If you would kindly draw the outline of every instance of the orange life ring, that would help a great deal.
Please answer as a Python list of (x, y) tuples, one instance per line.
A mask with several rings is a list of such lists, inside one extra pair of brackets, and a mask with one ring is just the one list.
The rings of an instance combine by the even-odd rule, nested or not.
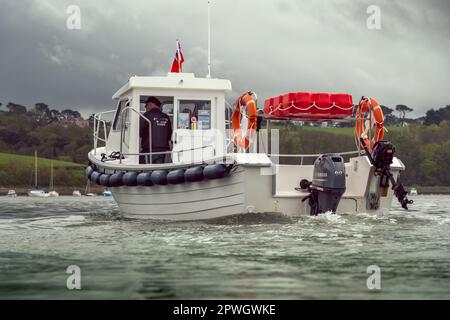
[[(376, 142), (382, 140), (384, 135), (384, 119), (383, 112), (380, 106), (376, 100), (369, 98), (363, 97), (358, 104), (358, 108), (356, 112), (356, 118), (355, 133), (360, 145), (363, 146), (359, 138), (362, 138), (369, 151), (371, 150)], [(375, 124), (375, 133), (372, 139), (370, 141), (367, 135), (367, 132), (369, 128), (365, 128), (365, 113), (372, 111), (374, 116)]]
[[(236, 101), (234, 107), (231, 120), (231, 124), (234, 142), (236, 146), (244, 150), (248, 149), (250, 145), (255, 132), (256, 132), (257, 118), (258, 113), (257, 108), (257, 104), (254, 98), (252, 92), (246, 92), (239, 97)], [(244, 116), (248, 119), (247, 127), (244, 135), (241, 126), (241, 122)], [(243, 115), (244, 111), (246, 113)]]

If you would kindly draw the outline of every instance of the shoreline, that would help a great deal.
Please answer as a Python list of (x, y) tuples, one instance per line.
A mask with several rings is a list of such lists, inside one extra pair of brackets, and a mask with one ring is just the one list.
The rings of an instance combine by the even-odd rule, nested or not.
[[(419, 195), (450, 195), (450, 186), (417, 186), (415, 187)], [(411, 190), (412, 187), (406, 187), (407, 191)]]
[[(86, 187), (84, 186), (82, 187), (55, 187), (54, 190), (58, 192), (60, 196), (71, 196), (74, 194), (72, 194), (74, 190), (79, 190), (84, 196), (84, 192)], [(12, 187), (8, 188), (4, 187), (0, 187), (0, 196), (6, 196), (6, 195), (9, 190), (15, 190), (18, 196), (27, 196), (27, 193), (30, 189), (30, 187), (15, 187), (17, 188)], [(106, 189), (102, 186), (94, 185), (95, 186), (91, 186), (89, 192), (96, 194), (100, 194)], [(44, 188), (45, 191), (50, 191), (49, 188)]]
[[(420, 195), (450, 195), (450, 186), (415, 186), (419, 196)], [(18, 196), (26, 196), (28, 191), (30, 190), (30, 187), (11, 187), (10, 188), (4, 187), (0, 187), (0, 196), (6, 196), (7, 192), (11, 189), (15, 190)], [(85, 186), (81, 187), (56, 187), (55, 190), (62, 196), (72, 196), (72, 192), (75, 190), (79, 190), (83, 195), (85, 190)], [(105, 187), (97, 185), (90, 186), (90, 193), (101, 194), (105, 189)], [(414, 187), (405, 187), (408, 192)], [(44, 190), (49, 191), (48, 188), (44, 188)]]

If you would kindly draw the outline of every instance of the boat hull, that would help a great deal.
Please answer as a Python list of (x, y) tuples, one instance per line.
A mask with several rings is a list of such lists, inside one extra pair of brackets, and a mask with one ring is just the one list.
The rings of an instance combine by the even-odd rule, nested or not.
[(15, 190), (9, 190), (7, 194), (8, 197), (17, 197), (17, 194)]
[(245, 212), (245, 185), (244, 180), (245, 174), (245, 170), (239, 170), (228, 177), (218, 179), (172, 185), (166, 185), (146, 187), (128, 187), (124, 186), (111, 189), (114, 198), (118, 204), (121, 212), (125, 217), (166, 220), (199, 220), (216, 218)]
[[(304, 215), (309, 215), (310, 209), (307, 201), (301, 200), (309, 194), (295, 189), (301, 179), (312, 179), (313, 166), (280, 165), (276, 167), (274, 174), (270, 174), (266, 171), (273, 169), (254, 165), (238, 165), (237, 169), (225, 178), (172, 185), (165, 185), (146, 187), (130, 187), (126, 186), (111, 188), (113, 196), (120, 208), (121, 213), (124, 217), (131, 218), (181, 221), (194, 220), (206, 220), (239, 214), (254, 213), (279, 213), (293, 217)], [(373, 168), (364, 156), (351, 159), (346, 165), (347, 179), (347, 188), (337, 208), (337, 213), (353, 213), (364, 212), (376, 214), (389, 210), (392, 204), (393, 192), (391, 188), (383, 195), (379, 192), (379, 177), (373, 176)], [(395, 179), (402, 167), (390, 167)], [(378, 196), (376, 201), (370, 199), (373, 195)]]
[(28, 191), (28, 193), (27, 193), (29, 197), (44, 198), (45, 198), (49, 197), (49, 193), (43, 192), (45, 191), (35, 190), (30, 190), (32, 191)]

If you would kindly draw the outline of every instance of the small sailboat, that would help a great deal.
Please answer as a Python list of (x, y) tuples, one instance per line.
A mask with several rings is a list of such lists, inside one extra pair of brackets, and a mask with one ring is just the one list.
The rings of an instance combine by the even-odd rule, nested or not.
[(88, 178), (85, 190), (85, 195), (89, 197), (92, 197), (97, 195), (95, 194), (90, 192), (90, 181)]
[(416, 188), (411, 188), (410, 192), (408, 193), (411, 195), (415, 195), (413, 196), (418, 195), (418, 192)]
[(112, 195), (112, 193), (107, 187), (102, 193), (103, 196), (106, 197), (111, 197)]
[(53, 168), (53, 162), (51, 162), (51, 171), (50, 184), (49, 188), (51, 191), (49, 193), (49, 197), (58, 197), (59, 195), (59, 193), (58, 192), (54, 190), (54, 185)]
[(81, 197), (82, 195), (80, 191), (78, 190), (74, 190), (72, 194), (73, 196), (77, 197)]
[(35, 180), (35, 186), (33, 190), (30, 190), (27, 192), (28, 196), (33, 197), (37, 197), (44, 198), (49, 196), (49, 194), (47, 193), (39, 187), (37, 181), (38, 181), (38, 177), (37, 158), (37, 151), (35, 151), (35, 168), (34, 172)]
[(8, 191), (7, 196), (10, 197), (17, 197), (17, 195), (16, 191), (11, 189), (11, 190)]

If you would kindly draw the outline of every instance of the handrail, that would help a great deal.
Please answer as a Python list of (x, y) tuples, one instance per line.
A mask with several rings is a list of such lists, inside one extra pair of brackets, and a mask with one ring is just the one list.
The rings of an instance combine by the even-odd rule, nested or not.
[[(122, 158), (123, 152), (122, 154), (123, 146), (124, 130), (125, 126), (124, 119), (124, 111), (132, 110), (134, 112), (141, 118), (143, 118), (149, 125), (149, 150), (152, 150), (152, 136), (151, 131), (152, 127), (150, 120), (143, 116), (140, 112), (136, 111), (133, 107), (128, 106), (121, 110), (119, 116), (121, 120), (121, 126), (120, 147), (120, 154), (119, 161), (120, 165), (122, 162)], [(152, 157), (150, 157), (150, 164), (152, 164)]]
[[(181, 153), (190, 151), (194, 151), (199, 149), (203, 149), (211, 147), (214, 148), (214, 145), (209, 145), (195, 148), (179, 150), (165, 151), (161, 152), (133, 153), (123, 153), (124, 131), (126, 127), (125, 119), (126, 113), (129, 109), (136, 113), (139, 117), (144, 119), (149, 125), (149, 150), (152, 150), (152, 131), (151, 133), (152, 126), (151, 121), (144, 116), (139, 112), (132, 107), (128, 106), (128, 107), (123, 108), (119, 114), (119, 118), (121, 119), (121, 128), (119, 158), (119, 162), (121, 165), (123, 156), (134, 156), (138, 155), (149, 156), (150, 164), (152, 164), (152, 159), (151, 155), (156, 155), (176, 153)], [(104, 125), (105, 133), (106, 138), (106, 124), (105, 120), (101, 119), (101, 115), (106, 113), (115, 112), (115, 110), (110, 111), (98, 113), (94, 115), (94, 154), (96, 154), (97, 144), (97, 139), (106, 143), (106, 139), (102, 139), (98, 134), (99, 127), (98, 127), (96, 122), (100, 122)]]
[[(211, 148), (214, 150), (214, 145), (205, 145), (207, 146), (203, 146), (194, 148), (178, 150), (173, 150), (157, 152), (139, 153), (128, 153), (120, 154), (119, 160), (119, 164), (122, 164), (121, 160), (123, 155), (124, 156), (146, 156), (159, 155), (163, 155), (175, 153), (180, 153), (193, 151), (202, 149)], [(116, 159), (112, 159), (110, 160), (115, 160)], [(105, 160), (108, 161), (110, 161), (109, 160)]]
[[(305, 158), (309, 158), (318, 157), (322, 155), (323, 155), (323, 153), (321, 154), (267, 154), (267, 156), (272, 157), (291, 158), (300, 158), (300, 165), (303, 165), (303, 159)], [(345, 155), (360, 154), (360, 151), (358, 150), (354, 151), (342, 152), (337, 152), (334, 154), (342, 155), (340, 156)]]
[(214, 148), (214, 146), (212, 145), (206, 145), (208, 146), (203, 146), (194, 148), (178, 150), (173, 150), (156, 152), (140, 153), (126, 153), (121, 155), (159, 155), (164, 154), (181, 153), (185, 152), (192, 151), (209, 148), (210, 147)]
[[(101, 112), (94, 114), (94, 126), (93, 130), (94, 146), (94, 154), (96, 154), (97, 144), (98, 146), (98, 140), (99, 140), (105, 143), (105, 151), (106, 149), (107, 139), (108, 135), (107, 130), (107, 125), (106, 121), (102, 118), (103, 115), (115, 112), (115, 110), (111, 110), (109, 111)], [(101, 138), (99, 135), (100, 126), (98, 123), (103, 124), (104, 138)]]
[[(325, 153), (320, 153), (318, 154), (266, 154), (269, 156), (290, 157), (317, 157), (322, 155)], [(357, 154), (361, 153), (357, 150), (353, 151), (343, 152), (336, 152), (333, 154), (344, 155)]]

